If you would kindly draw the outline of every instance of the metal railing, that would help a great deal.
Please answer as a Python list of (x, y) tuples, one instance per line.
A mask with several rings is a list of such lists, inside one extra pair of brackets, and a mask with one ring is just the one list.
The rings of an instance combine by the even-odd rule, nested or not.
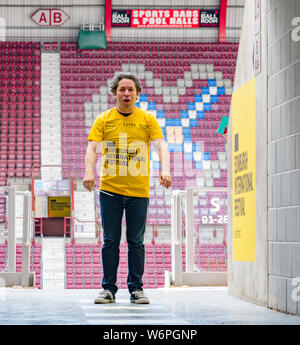
[[(30, 271), (30, 231), (32, 227), (31, 193), (27, 191), (23, 192), (17, 191), (15, 186), (4, 187), (5, 194), (6, 192), (8, 196), (8, 272), (1, 272), (0, 277), (4, 279), (6, 286), (19, 285), (26, 287), (33, 286), (34, 284), (34, 273)], [(22, 269), (21, 274), (16, 272), (16, 195), (24, 195), (23, 214), (23, 225), (22, 248)]]
[[(194, 263), (194, 226), (193, 203), (193, 198), (196, 192), (226, 192), (228, 188), (208, 187), (193, 187), (183, 191), (179, 190), (173, 190), (171, 202), (171, 241), (172, 263), (172, 272), (166, 272), (166, 282), (171, 285), (177, 286), (186, 285), (227, 285), (227, 272), (195, 272)], [(182, 272), (182, 222), (181, 199), (185, 195), (185, 209), (186, 239), (185, 237), (186, 245), (186, 272)]]
[[(100, 245), (102, 244), (101, 237), (101, 221), (99, 220), (93, 221), (81, 220), (74, 216), (72, 217), (64, 217), (64, 237), (66, 238), (69, 234), (70, 235), (71, 239), (71, 243), (74, 244), (75, 242), (75, 232), (74, 228), (75, 227), (70, 225), (73, 224), (74, 226), (74, 223), (75, 221), (79, 223), (86, 224), (95, 224), (96, 228), (96, 237), (99, 244)], [(67, 228), (69, 226), (71, 227), (70, 234), (67, 233)], [(69, 224), (67, 224), (67, 220), (69, 219), (71, 224)]]
[[(213, 37), (204, 36), (192, 37), (185, 37), (184, 39), (179, 37), (162, 36), (156, 37), (152, 35), (150, 36), (113, 36), (111, 42), (128, 42), (132, 43), (139, 42), (163, 42), (182, 43), (186, 42), (193, 43), (197, 42), (216, 43), (220, 42), (219, 36), (217, 34)], [(78, 43), (78, 39), (76, 40), (77, 37), (67, 36), (54, 36), (50, 37), (38, 36), (16, 36), (8, 34), (6, 41), (17, 41), (34, 42), (38, 40), (42, 42), (59, 42)], [(225, 42), (220, 43), (239, 43), (241, 37), (233, 37), (225, 36)], [(73, 27), (69, 29), (76, 29), (76, 34), (78, 34), (78, 27)]]

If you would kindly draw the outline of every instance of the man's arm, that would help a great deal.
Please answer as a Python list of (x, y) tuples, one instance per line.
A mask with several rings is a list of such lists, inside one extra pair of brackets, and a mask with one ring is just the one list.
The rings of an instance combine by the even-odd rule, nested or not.
[(85, 174), (83, 179), (83, 183), (84, 187), (90, 191), (92, 191), (93, 188), (95, 183), (94, 168), (96, 163), (97, 155), (97, 151), (99, 143), (95, 141), (89, 141), (85, 157)]
[(167, 188), (169, 188), (172, 184), (172, 179), (170, 173), (170, 161), (168, 149), (167, 145), (162, 137), (158, 139), (156, 139), (151, 142), (153, 145), (159, 156), (160, 161), (161, 165), (160, 184)]

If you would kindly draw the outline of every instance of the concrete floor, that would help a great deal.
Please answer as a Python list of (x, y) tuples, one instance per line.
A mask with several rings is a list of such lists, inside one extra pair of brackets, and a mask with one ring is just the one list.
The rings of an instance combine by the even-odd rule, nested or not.
[(0, 325), (300, 325), (300, 317), (285, 314), (252, 304), (228, 295), (226, 287), (183, 287), (181, 288), (145, 289), (145, 292), (152, 302), (148, 305), (137, 305), (129, 303), (129, 295), (127, 290), (119, 290), (116, 297), (116, 303), (108, 305), (96, 305), (92, 302), (99, 290), (47, 290), (16, 288), (0, 288)]

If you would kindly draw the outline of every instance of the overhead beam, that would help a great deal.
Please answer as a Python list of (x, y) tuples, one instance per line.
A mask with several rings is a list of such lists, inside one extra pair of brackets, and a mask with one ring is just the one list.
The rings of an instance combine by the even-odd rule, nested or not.
[(110, 42), (111, 40), (111, 26), (112, 8), (112, 0), (105, 0), (105, 32), (107, 40), (107, 42)]
[(226, 40), (226, 25), (227, 7), (227, 0), (220, 0), (220, 14), (219, 33), (219, 42), (225, 42)]

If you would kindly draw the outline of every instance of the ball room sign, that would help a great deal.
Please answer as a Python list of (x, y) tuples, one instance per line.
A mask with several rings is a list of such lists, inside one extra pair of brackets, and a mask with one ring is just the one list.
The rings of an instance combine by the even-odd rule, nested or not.
[(180, 9), (176, 10), (172, 9), (134, 9), (130, 10), (112, 10), (112, 27), (150, 28), (188, 28), (211, 27), (219, 26), (219, 10), (209, 10), (187, 9)]
[(200, 10), (200, 27), (218, 27), (219, 25), (219, 10)]
[(115, 27), (130, 27), (131, 21), (131, 11), (129, 10), (112, 10), (112, 26)]

